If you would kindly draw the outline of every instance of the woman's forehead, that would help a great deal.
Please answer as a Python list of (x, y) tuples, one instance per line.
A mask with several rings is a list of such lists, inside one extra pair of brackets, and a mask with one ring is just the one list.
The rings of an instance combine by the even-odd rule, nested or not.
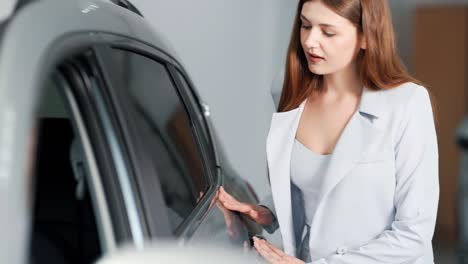
[(339, 15), (320, 1), (308, 1), (303, 4), (302, 9), (300, 14), (301, 18), (313, 24), (317, 24), (330, 25), (336, 28), (346, 27), (348, 26), (352, 26), (351, 22), (345, 18)]

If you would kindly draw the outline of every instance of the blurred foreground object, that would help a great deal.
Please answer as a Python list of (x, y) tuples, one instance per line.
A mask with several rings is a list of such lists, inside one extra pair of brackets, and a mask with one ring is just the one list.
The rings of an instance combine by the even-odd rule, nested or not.
[(201, 244), (190, 246), (183, 246), (179, 245), (175, 242), (157, 242), (142, 250), (131, 248), (122, 249), (116, 254), (104, 257), (103, 259), (97, 262), (97, 264), (143, 264), (164, 263), (179, 264), (193, 263), (216, 264), (221, 263), (225, 264), (244, 263), (265, 263), (252, 253), (243, 253), (239, 254), (239, 250), (234, 248), (230, 249), (225, 247), (221, 247), (214, 245), (199, 243)]

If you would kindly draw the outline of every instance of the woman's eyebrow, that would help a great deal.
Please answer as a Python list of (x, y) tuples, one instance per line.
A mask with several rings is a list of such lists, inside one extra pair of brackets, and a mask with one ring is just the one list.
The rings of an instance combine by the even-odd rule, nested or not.
[(301, 13), (301, 19), (306, 21), (309, 22), (310, 22), (309, 19), (308, 19), (303, 15)]
[(300, 17), (302, 19), (307, 21), (308, 23), (309, 21), (305, 16), (301, 14)]
[[(322, 23), (318, 25), (326, 27), (336, 28), (334, 25)], [(300, 17), (302, 19), (310, 23), (310, 22), (305, 16), (301, 14)]]

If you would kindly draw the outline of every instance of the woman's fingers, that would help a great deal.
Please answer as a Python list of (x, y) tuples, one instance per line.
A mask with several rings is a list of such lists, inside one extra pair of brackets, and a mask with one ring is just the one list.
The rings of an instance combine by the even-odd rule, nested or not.
[(280, 255), (270, 247), (268, 242), (262, 239), (257, 239), (259, 238), (254, 237), (254, 246), (258, 253), (267, 261), (271, 263), (281, 263), (282, 259), (282, 256)]
[(237, 201), (234, 197), (227, 192), (225, 190), (221, 185), (220, 190), (220, 198), (221, 196), (224, 200), (229, 201)]
[(273, 251), (277, 254), (282, 257), (284, 257), (284, 256), (286, 253), (280, 249), (276, 247), (272, 244), (266, 241), (265, 241), (267, 246)]
[(243, 212), (244, 209), (245, 211), (244, 204), (240, 202), (225, 191), (223, 187), (221, 185), (220, 189), (219, 198), (218, 198), (221, 203), (222, 203), (224, 207), (230, 210)]
[(223, 202), (224, 203), (231, 202), (231, 204), (234, 199), (231, 195), (226, 192), (223, 187), (220, 187), (219, 200)]
[(258, 253), (267, 261), (274, 264), (303, 264), (305, 263), (301, 260), (296, 258), (288, 255), (285, 252), (278, 248), (273, 245), (267, 241), (256, 237), (253, 237), (254, 241), (254, 246)]

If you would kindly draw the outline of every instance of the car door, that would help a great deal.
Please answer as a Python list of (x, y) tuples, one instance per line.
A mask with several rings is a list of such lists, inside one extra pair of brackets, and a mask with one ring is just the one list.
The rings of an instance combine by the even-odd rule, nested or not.
[[(190, 81), (171, 48), (142, 18), (128, 3), (120, 3), (120, 7), (111, 2), (82, 0), (43, 0), (39, 1), (22, 1), (22, 5), (2, 26), (0, 50), (0, 141), (1, 206), (5, 217), (0, 218), (0, 227), (8, 239), (0, 239), (1, 259), (9, 263), (24, 263), (24, 252), (28, 244), (28, 231), (33, 228), (31, 209), (34, 205), (34, 144), (37, 139), (37, 110), (47, 80), (55, 83), (69, 112), (72, 131), (83, 155), (76, 164), (84, 163), (84, 176), (94, 213), (101, 253), (109, 253), (125, 242), (142, 248), (148, 239), (174, 237), (191, 243), (216, 237), (218, 241), (243, 245), (248, 239), (248, 232), (259, 232), (258, 226), (239, 216), (220, 207), (216, 200), (217, 189), (226, 178), (244, 199), (253, 201), (253, 194), (238, 177), (223, 176), (206, 119), (208, 111), (195, 94)], [(154, 77), (171, 96), (161, 97), (152, 82)], [(158, 116), (158, 107), (167, 103), (178, 111), (167, 111), (166, 115)], [(82, 179), (78, 177), (76, 185), (78, 190)], [(178, 175), (177, 184), (170, 181)], [(141, 72), (141, 67), (152, 70)]]

